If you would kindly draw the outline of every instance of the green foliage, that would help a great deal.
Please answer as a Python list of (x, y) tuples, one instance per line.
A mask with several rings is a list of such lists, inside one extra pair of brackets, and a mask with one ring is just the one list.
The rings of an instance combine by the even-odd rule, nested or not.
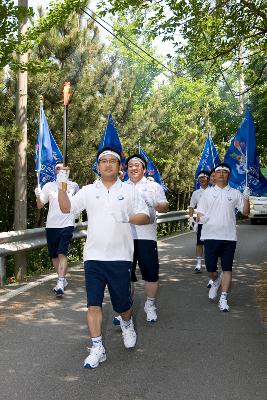
[[(152, 0), (144, 1), (138, 0), (134, 1), (130, 0), (104, 0), (99, 4), (104, 11), (114, 14), (118, 12), (131, 12), (137, 9), (139, 14), (139, 31), (146, 32), (154, 38), (160, 34), (163, 36), (163, 40), (169, 40), (173, 42), (179, 55), (178, 59), (184, 62), (191, 72), (198, 75), (205, 73), (216, 78), (220, 73), (220, 68), (224, 68), (224, 63), (230, 60), (235, 71), (240, 71), (240, 62), (239, 53), (242, 48), (246, 58), (256, 54), (264, 56), (266, 51), (267, 1), (244, 0), (240, 1), (232, 0), (226, 2), (221, 0), (212, 1), (208, 0), (168, 0), (156, 2)], [(264, 69), (267, 64), (265, 59)]]
[[(238, 101), (231, 94), (225, 82), (221, 79), (215, 82), (203, 75), (184, 77), (184, 67), (180, 68), (178, 76), (163, 80), (161, 75), (162, 69), (143, 54), (145, 60), (139, 57), (115, 39), (108, 48), (101, 42), (98, 29), (94, 22), (82, 20), (80, 12), (73, 12), (64, 20), (58, 20), (47, 33), (38, 32), (38, 39), (31, 51), (29, 63), (41, 66), (28, 74), (28, 188), (28, 227), (43, 226), (46, 218), (46, 210), (40, 214), (36, 208), (34, 190), (36, 179), (34, 168), (34, 155), (39, 119), (39, 96), (44, 95), (44, 108), (50, 128), (58, 145), (62, 149), (63, 108), (62, 89), (65, 81), (70, 81), (72, 86), (72, 95), (69, 107), (68, 136), (68, 158), (71, 169), (71, 178), (82, 186), (93, 181), (95, 177), (91, 169), (106, 121), (108, 112), (112, 112), (122, 144), (127, 155), (137, 151), (139, 142), (158, 167), (168, 187), (167, 195), (172, 209), (183, 209), (187, 207), (190, 194), (193, 188), (193, 177), (208, 131), (210, 131), (222, 157), (230, 139), (235, 133), (241, 120), (238, 111)], [(0, 231), (12, 230), (14, 210), (14, 163), (15, 145), (19, 137), (15, 121), (16, 78), (14, 70), (9, 77), (0, 76), (2, 84), (0, 95), (0, 102), (6, 106), (0, 109), (0, 163), (2, 174), (0, 185), (2, 204), (0, 208)], [(251, 107), (257, 126), (259, 148), (261, 155), (261, 160), (266, 162), (266, 127), (263, 119), (266, 114), (266, 84), (259, 82), (251, 92)], [(114, 19), (114, 28), (117, 34), (123, 34), (142, 47), (155, 58), (159, 58), (149, 37), (140, 35), (136, 27), (143, 15), (133, 13), (129, 16), (121, 13), (118, 20)], [(29, 271), (35, 271), (37, 267), (46, 268), (50, 263), (47, 259), (47, 255), (44, 250), (29, 256)], [(252, 85), (264, 61), (259, 57), (251, 60), (249, 67), (251, 74), (247, 76), (248, 83)], [(227, 79), (235, 89), (238, 74), (229, 71)], [(79, 246), (75, 247), (70, 259), (76, 260), (79, 256)], [(162, 225), (159, 231), (160, 235), (174, 228)], [(41, 67), (49, 59), (49, 67), (46, 71)], [(13, 264), (9, 260), (11, 276)]]
[(29, 26), (26, 32), (18, 34), (18, 30), (21, 23), (34, 15), (32, 7), (30, 8), (15, 6), (13, 0), (1, 0), (0, 5), (0, 68), (3, 68), (5, 65), (9, 64), (12, 69), (29, 69), (34, 71), (38, 71), (41, 69), (47, 69), (50, 63), (45, 59), (42, 64), (32, 60), (29, 64), (25, 65), (20, 64), (16, 58), (15, 54), (23, 54), (34, 48), (34, 46), (40, 42), (42, 34), (48, 32), (52, 27), (57, 26), (66, 20), (72, 12), (79, 9), (87, 4), (87, 0), (66, 0), (62, 1), (58, 0), (51, 1), (49, 9), (46, 15), (39, 18), (37, 21), (31, 20), (31, 26)]

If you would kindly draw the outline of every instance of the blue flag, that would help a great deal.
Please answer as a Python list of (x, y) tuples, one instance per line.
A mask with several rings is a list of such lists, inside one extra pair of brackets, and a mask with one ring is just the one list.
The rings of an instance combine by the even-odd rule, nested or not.
[(167, 188), (161, 177), (159, 172), (156, 166), (155, 165), (151, 160), (146, 153), (143, 148), (140, 147), (139, 153), (147, 162), (147, 167), (145, 175), (146, 177), (149, 176), (153, 177), (155, 181), (156, 182), (160, 184), (165, 192), (167, 191)]
[(195, 173), (195, 188), (199, 190), (200, 186), (197, 177), (198, 173), (202, 170), (211, 171), (216, 165), (220, 163), (220, 159), (217, 150), (213, 141), (210, 135), (209, 134), (206, 140), (204, 148), (199, 162)]
[[(98, 147), (98, 150), (100, 150), (104, 147), (108, 146), (118, 150), (121, 152), (121, 156), (122, 172), (124, 173), (124, 177), (123, 180), (129, 179), (128, 178), (126, 170), (126, 158), (123, 152), (123, 149), (113, 120), (112, 117), (111, 113), (109, 113), (108, 116), (107, 124), (103, 133), (101, 139), (100, 143)], [(97, 163), (96, 160), (93, 166), (93, 171), (97, 174), (98, 174), (97, 169)]]
[[(38, 180), (41, 188), (48, 182), (56, 180), (55, 171), (55, 166), (57, 161), (62, 161), (63, 157), (52, 135), (48, 125), (46, 117), (42, 106), (39, 112), (41, 112), (40, 121), (40, 126), (38, 132), (35, 154), (35, 170), (38, 175)], [(40, 159), (38, 158), (40, 154)]]
[(224, 161), (231, 166), (231, 174), (229, 184), (233, 187), (241, 191), (243, 191), (246, 181), (251, 191), (251, 195), (256, 196), (267, 196), (267, 179), (261, 174), (259, 161), (256, 150), (256, 131), (252, 115), (249, 109), (247, 109), (245, 116), (242, 121), (235, 136), (232, 140), (230, 145), (225, 155)]

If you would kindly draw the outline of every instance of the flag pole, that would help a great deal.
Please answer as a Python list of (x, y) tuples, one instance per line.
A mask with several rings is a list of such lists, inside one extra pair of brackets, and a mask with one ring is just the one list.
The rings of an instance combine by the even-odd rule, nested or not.
[[(70, 99), (70, 82), (68, 81), (64, 83), (63, 94), (64, 108), (64, 112), (63, 131), (63, 166), (66, 167), (67, 165), (67, 133), (68, 113), (68, 107)], [(67, 184), (62, 185), (62, 186), (66, 191), (67, 187)]]
[(214, 154), (213, 151), (211, 144), (211, 140), (210, 129), (208, 132), (209, 143), (212, 157), (213, 164), (213, 168), (215, 168)]
[(37, 183), (39, 190), (40, 188), (40, 183), (41, 165), (42, 148), (43, 136), (43, 122), (42, 124), (43, 118), (43, 112), (44, 98), (41, 94), (40, 98), (39, 111), (39, 138), (38, 157), (38, 162), (37, 179)]

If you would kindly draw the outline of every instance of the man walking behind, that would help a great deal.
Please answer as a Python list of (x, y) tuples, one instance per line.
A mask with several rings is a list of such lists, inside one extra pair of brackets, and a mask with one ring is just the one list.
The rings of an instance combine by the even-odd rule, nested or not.
[[(67, 272), (68, 262), (67, 257), (69, 245), (72, 239), (75, 222), (75, 217), (73, 213), (63, 214), (60, 209), (58, 201), (58, 185), (56, 181), (45, 183), (42, 189), (37, 188), (35, 189), (36, 201), (38, 209), (43, 208), (45, 204), (49, 203), (46, 225), (46, 230), (48, 253), (58, 274), (58, 278), (57, 283), (54, 289), (56, 296), (60, 297), (64, 294), (64, 290), (67, 285), (67, 281), (65, 277)], [(78, 192), (79, 188), (78, 184), (67, 179), (67, 195), (71, 197)], [(58, 177), (59, 170), (63, 165), (62, 163), (57, 163), (55, 167), (56, 177)]]
[[(194, 211), (196, 209), (201, 197), (203, 193), (207, 188), (209, 183), (209, 171), (201, 170), (198, 174), (197, 178), (199, 182), (200, 188), (194, 191), (192, 195), (190, 200), (189, 211), (189, 222), (190, 226), (194, 229), (196, 223), (193, 217)], [(201, 235), (202, 225), (200, 222), (197, 225), (196, 234), (197, 232), (196, 253), (196, 259), (195, 272), (200, 274), (201, 270), (203, 257), (203, 248), (204, 242), (200, 239)]]
[[(221, 286), (221, 294), (219, 302), (219, 309), (225, 312), (229, 311), (228, 296), (232, 280), (232, 268), (237, 239), (236, 232), (236, 216), (235, 209), (239, 210), (243, 215), (248, 216), (250, 207), (249, 202), (249, 195), (250, 191), (248, 187), (245, 187), (243, 195), (237, 190), (230, 187), (228, 182), (231, 172), (231, 168), (226, 163), (222, 163), (215, 166), (216, 185), (205, 190), (199, 202), (197, 210), (198, 214), (197, 219), (203, 223), (201, 238), (204, 242), (206, 268), (213, 282), (209, 290), (209, 299), (214, 300), (216, 299), (219, 287)], [(219, 256), (221, 259), (221, 266), (223, 273), (218, 277), (217, 266)]]
[(144, 306), (144, 310), (146, 314), (146, 320), (149, 322), (157, 322), (156, 303), (155, 305), (159, 284), (159, 263), (157, 245), (157, 233), (156, 212), (165, 213), (168, 211), (169, 205), (162, 187), (157, 183), (150, 180), (146, 179), (144, 175), (146, 171), (147, 164), (145, 159), (138, 154), (133, 154), (127, 160), (127, 170), (129, 178), (127, 182), (129, 186), (137, 189), (146, 203), (149, 209), (150, 221), (149, 225), (139, 225), (131, 224), (132, 235), (134, 240), (134, 257), (132, 271), (132, 283), (137, 280), (135, 273), (137, 262), (140, 269), (145, 285), (146, 301)]

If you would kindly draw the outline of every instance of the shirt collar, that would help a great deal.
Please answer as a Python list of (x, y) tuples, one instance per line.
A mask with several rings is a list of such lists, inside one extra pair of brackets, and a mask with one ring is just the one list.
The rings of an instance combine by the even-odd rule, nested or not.
[(138, 185), (143, 184), (148, 182), (145, 176), (143, 176), (139, 181), (135, 183), (133, 182), (129, 179), (125, 182), (132, 185)]
[(215, 185), (214, 188), (217, 192), (218, 190), (225, 191), (229, 191), (231, 188), (229, 184), (227, 184), (227, 186), (223, 188), (218, 187), (220, 186)]
[(122, 184), (123, 184), (121, 180), (118, 177), (115, 183), (114, 181), (114, 184), (108, 189), (106, 187), (103, 183), (101, 179), (100, 180), (96, 182), (96, 187), (100, 189), (101, 188), (106, 190), (117, 189), (117, 188), (121, 188)]

